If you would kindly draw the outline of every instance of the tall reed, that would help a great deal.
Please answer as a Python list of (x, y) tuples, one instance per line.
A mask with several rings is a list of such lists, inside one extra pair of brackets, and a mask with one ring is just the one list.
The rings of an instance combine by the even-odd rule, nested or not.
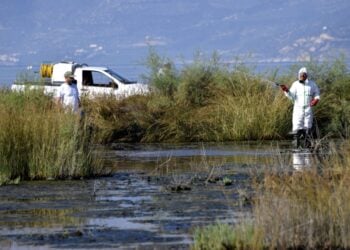
[(28, 179), (45, 179), (76, 178), (94, 175), (99, 173), (102, 167), (98, 163), (95, 156), (92, 152), (90, 135), (85, 122), (80, 120), (77, 115), (67, 113), (57, 108), (52, 101), (51, 97), (45, 95), (39, 91), (27, 91), (18, 93), (1, 90), (0, 96), (0, 184), (15, 178)]

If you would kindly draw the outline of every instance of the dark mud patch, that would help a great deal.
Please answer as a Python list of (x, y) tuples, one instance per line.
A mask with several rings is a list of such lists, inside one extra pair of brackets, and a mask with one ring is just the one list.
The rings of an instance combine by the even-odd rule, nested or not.
[[(196, 174), (186, 173), (182, 176), (166, 175), (156, 175), (143, 172), (125, 172), (116, 174), (111, 177), (93, 180), (71, 181), (56, 181), (24, 182), (16, 186), (8, 186), (0, 187), (0, 249), (7, 249), (42, 249), (107, 249), (111, 248), (166, 249), (188, 249), (192, 241), (191, 234), (195, 227), (209, 224), (218, 221), (233, 223), (249, 213), (250, 206), (240, 202), (240, 191), (244, 189), (249, 190), (247, 174), (233, 174), (228, 177), (233, 180), (232, 185), (224, 186), (220, 178), (213, 182), (208, 182), (206, 177)], [(192, 180), (184, 185), (183, 180)]]

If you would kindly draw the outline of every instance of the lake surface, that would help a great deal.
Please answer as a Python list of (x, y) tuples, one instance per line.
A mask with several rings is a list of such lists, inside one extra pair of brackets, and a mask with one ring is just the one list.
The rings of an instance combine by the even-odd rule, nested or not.
[[(189, 249), (195, 228), (214, 223), (218, 221), (233, 224), (251, 215), (251, 205), (249, 198), (251, 191), (250, 182), (251, 172), (263, 170), (267, 167), (276, 166), (281, 171), (299, 171), (310, 166), (313, 159), (312, 154), (291, 152), (289, 142), (270, 142), (262, 144), (257, 143), (223, 144), (113, 144), (102, 156), (113, 170), (113, 176), (86, 180), (23, 182), (19, 184), (0, 187), (0, 249)], [(224, 178), (231, 180), (231, 185), (225, 185)]]

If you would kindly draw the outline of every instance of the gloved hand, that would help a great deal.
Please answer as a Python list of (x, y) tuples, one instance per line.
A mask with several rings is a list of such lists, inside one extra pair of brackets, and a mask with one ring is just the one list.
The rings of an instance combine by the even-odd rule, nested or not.
[(312, 99), (311, 103), (310, 104), (311, 107), (315, 106), (315, 104), (316, 106), (319, 101), (319, 99), (314, 99), (316, 98)]
[(282, 91), (287, 92), (289, 92), (289, 90), (287, 86), (282, 84), (280, 86), (282, 90)]

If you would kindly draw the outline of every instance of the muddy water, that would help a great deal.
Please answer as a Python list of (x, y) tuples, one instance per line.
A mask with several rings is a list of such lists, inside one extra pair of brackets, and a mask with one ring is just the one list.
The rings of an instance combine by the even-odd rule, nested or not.
[(251, 190), (249, 184), (250, 172), (274, 164), (286, 166), (287, 171), (302, 169), (308, 166), (310, 160), (307, 154), (294, 155), (283, 150), (289, 146), (283, 143), (255, 144), (244, 143), (239, 145), (235, 144), (143, 145), (114, 144), (103, 156), (112, 168), (114, 174), (108, 177), (89, 180), (69, 181), (51, 181), (23, 182), (19, 185), (0, 187), (0, 249), (178, 249), (188, 249), (192, 241), (191, 235), (196, 227), (219, 221), (230, 223), (234, 223), (250, 215), (251, 205), (249, 199)]

